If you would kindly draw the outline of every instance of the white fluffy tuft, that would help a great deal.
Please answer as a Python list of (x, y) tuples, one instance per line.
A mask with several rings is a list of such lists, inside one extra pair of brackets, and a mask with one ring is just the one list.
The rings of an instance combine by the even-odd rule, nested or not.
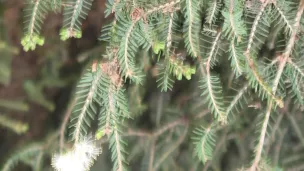
[(87, 138), (80, 142), (75, 144), (73, 150), (68, 152), (64, 154), (58, 155), (58, 154), (53, 157), (52, 162), (52, 166), (58, 171), (87, 171), (92, 165), (96, 159), (97, 157), (101, 152), (101, 148), (97, 147), (94, 142), (89, 138)]

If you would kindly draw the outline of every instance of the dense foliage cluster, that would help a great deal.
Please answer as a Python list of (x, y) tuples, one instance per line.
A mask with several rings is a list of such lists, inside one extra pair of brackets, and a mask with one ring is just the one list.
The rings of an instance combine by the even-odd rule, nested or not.
[[(131, 0), (107, 0), (105, 16), (111, 18), (111, 22), (103, 26), (99, 40), (107, 43), (101, 58), (93, 59), (85, 71), (77, 86), (71, 112), (66, 116), (70, 121), (64, 120), (60, 135), (59, 155), (65, 155), (69, 150), (64, 139), (65, 126), (69, 125), (67, 131), (74, 147), (78, 147), (93, 132), (98, 143), (109, 143), (109, 151), (101, 154), (111, 156), (113, 171), (138, 170), (206, 170), (211, 167), (215, 170), (278, 170), (291, 167), (291, 162), (285, 161), (284, 157), (292, 154), (292, 138), (296, 136), (303, 152), (304, 140), (302, 133), (304, 94), (304, 69), (303, 65), (304, 55), (304, 19), (303, 14), (304, 0)], [(25, 33), (21, 42), (25, 51), (34, 50), (37, 45), (43, 45), (48, 39), (39, 34), (46, 15), (50, 12), (60, 12), (63, 7), (64, 22), (60, 34), (62, 40), (82, 37), (81, 24), (86, 17), (92, 5), (92, 0), (29, 0), (26, 12)], [(16, 152), (19, 157), (12, 157), (4, 167), (4, 171), (9, 171), (15, 161), (26, 156), (30, 156), (36, 151), (40, 154), (49, 145), (40, 145)], [(233, 154), (222, 147), (231, 145), (238, 152), (231, 158), (241, 158), (228, 165), (219, 163), (224, 160), (234, 160), (225, 155)], [(87, 156), (95, 159), (99, 152), (93, 151)], [(92, 158), (85, 165), (84, 169), (89, 169), (92, 163)], [(158, 91), (152, 86), (155, 79)], [(65, 170), (59, 167), (55, 164), (55, 169)], [(80, 158), (85, 163), (86, 159)]]

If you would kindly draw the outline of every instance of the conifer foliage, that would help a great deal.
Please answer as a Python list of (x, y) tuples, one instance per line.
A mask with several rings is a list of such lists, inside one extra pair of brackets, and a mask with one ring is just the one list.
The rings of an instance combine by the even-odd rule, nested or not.
[[(111, 23), (102, 27), (100, 40), (108, 43), (102, 59), (94, 59), (80, 79), (75, 92), (76, 101), (70, 119), (68, 132), (75, 147), (93, 131), (97, 141), (103, 140), (108, 142), (114, 171), (122, 171), (131, 170), (128, 165), (138, 153), (143, 153), (142, 170), (165, 170), (178, 167), (176, 161), (181, 159), (179, 155), (190, 156), (183, 163), (184, 170), (198, 170), (202, 167), (207, 170), (213, 157), (218, 156), (224, 143), (239, 136), (237, 130), (244, 127), (242, 117), (250, 118), (257, 125), (248, 132), (257, 132), (257, 135), (249, 138), (250, 143), (254, 143), (256, 148), (247, 149), (253, 156), (249, 161), (238, 166), (252, 171), (264, 168), (276, 168), (280, 166), (277, 161), (272, 163), (271, 160), (279, 160), (271, 158), (266, 142), (271, 141), (269, 134), (276, 136), (278, 132), (283, 135), (279, 119), (274, 118), (279, 113), (292, 116), (287, 110), (294, 106), (294, 112), (303, 112), (304, 96), (304, 81), (303, 52), (304, 0), (190, 0), (107, 0), (105, 14), (111, 19)], [(45, 16), (51, 11), (60, 12), (63, 7), (64, 22), (60, 34), (62, 40), (72, 38), (81, 38), (81, 22), (86, 18), (94, 0), (77, 0), (61, 1), (29, 0), (25, 18), (25, 31), (22, 43), (25, 51), (34, 50), (37, 45), (42, 45), (47, 39), (43, 38), (40, 32)], [(195, 90), (184, 105), (172, 103), (179, 111), (169, 108), (163, 111), (163, 104), (158, 104), (155, 113), (155, 131), (134, 130), (139, 127), (134, 124), (138, 117), (131, 111), (140, 106), (143, 97), (136, 97), (136, 101), (126, 93), (135, 87), (140, 96), (140, 87), (145, 87), (150, 76), (147, 70), (150, 66), (155, 74), (157, 85), (160, 92), (174, 91), (174, 85), (185, 78)], [(246, 108), (259, 101), (255, 115), (251, 115)], [(92, 126), (96, 120), (98, 127), (94, 132)], [(144, 141), (142, 148), (134, 144)], [(127, 145), (127, 137), (134, 137), (138, 140), (131, 139)], [(272, 117), (276, 128), (270, 130), (272, 123)], [(206, 108), (210, 115), (201, 114)], [(298, 128), (294, 121), (289, 124)], [(162, 94), (159, 103), (164, 101)], [(303, 139), (302, 135), (298, 133), (299, 138)], [(181, 150), (182, 143), (185, 150)], [(192, 158), (194, 152), (196, 159)]]

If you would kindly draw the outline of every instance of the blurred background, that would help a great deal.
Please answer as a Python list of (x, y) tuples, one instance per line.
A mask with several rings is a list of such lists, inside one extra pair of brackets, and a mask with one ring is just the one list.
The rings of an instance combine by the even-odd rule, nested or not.
[[(64, 116), (73, 100), (74, 88), (84, 69), (91, 59), (100, 57), (105, 47), (98, 39), (102, 26), (109, 22), (110, 18), (104, 19), (105, 0), (94, 0), (86, 20), (82, 21), (82, 39), (60, 40), (59, 31), (62, 25), (62, 14), (48, 13), (41, 29), (46, 40), (44, 46), (38, 46), (34, 51), (24, 52), (20, 43), (23, 35), (23, 28), (25, 0), (0, 0), (0, 168), (9, 156), (19, 149), (33, 142), (43, 142), (45, 148), (51, 143), (58, 145), (59, 141), (54, 141), (50, 136), (60, 129)], [(152, 63), (151, 55), (145, 52), (141, 61), (142, 67), (148, 74), (143, 86), (127, 85), (131, 113), (133, 118), (138, 117), (125, 125), (136, 127), (145, 130), (151, 130), (162, 127), (160, 123), (165, 123), (177, 118), (183, 118), (185, 114), (194, 120), (193, 127), (209, 124), (211, 116), (206, 106), (200, 98), (196, 101), (200, 104), (193, 103), (193, 99), (201, 94), (194, 91), (199, 88), (197, 80), (191, 81), (183, 80), (176, 83), (172, 92), (161, 93), (156, 84), (157, 71)], [(262, 113), (260, 100), (253, 92), (249, 96), (249, 108), (241, 109), (236, 122), (230, 127), (224, 127), (219, 132), (214, 160), (204, 165), (197, 158), (193, 159), (193, 144), (190, 138), (192, 134), (187, 135), (184, 142), (165, 162), (169, 167), (164, 166), (163, 170), (174, 169), (180, 171), (197, 170), (202, 167), (207, 171), (209, 166), (214, 170), (235, 170), (251, 162), (254, 145), (257, 113)], [(303, 169), (304, 150), (303, 122), (303, 109), (295, 112), (295, 119), (282, 118), (285, 111), (279, 111), (280, 115), (273, 120), (279, 125), (274, 125), (277, 130), (281, 122), (281, 127), (277, 137), (274, 131), (266, 143), (266, 153), (274, 156), (274, 165), (277, 166), (279, 160), (281, 165), (292, 170), (296, 163), (300, 166), (294, 171)], [(140, 168), (149, 157), (149, 147), (154, 145), (154, 139), (152, 145), (147, 142), (147, 137), (128, 138), (128, 159), (131, 171), (144, 170)], [(173, 128), (166, 135), (159, 138), (161, 148), (157, 149), (159, 154), (166, 153), (168, 148), (180, 138), (183, 131)], [(110, 171), (112, 165), (109, 152), (106, 145), (103, 149), (103, 154), (95, 164), (91, 171), (97, 170)], [(230, 64), (227, 58), (222, 58), (224, 65), (214, 68), (222, 75), (221, 82), (229, 84), (226, 89), (230, 88), (231, 79), (229, 73)], [(18, 164), (14, 171), (31, 171), (29, 157), (28, 161)], [(53, 170), (50, 165), (50, 155), (46, 155), (45, 164), (49, 170)], [(290, 98), (286, 103), (291, 103)], [(171, 106), (170, 110), (165, 110)], [(204, 117), (209, 116), (209, 120)]]
[[(60, 41), (59, 33), (62, 23), (62, 14), (50, 13), (46, 18), (42, 30), (42, 34), (47, 40), (44, 45), (31, 52), (24, 52), (20, 43), (23, 33), (23, 23), (25, 0), (0, 0), (0, 159), (1, 167), (5, 160), (17, 147), (21, 147), (32, 141), (40, 140), (54, 130), (59, 128), (65, 111), (70, 101), (74, 86), (78, 80), (85, 65), (91, 59), (87, 56), (93, 57), (96, 55), (100, 56), (100, 51), (98, 39), (102, 25), (105, 21), (104, 16), (104, 12), (105, 0), (95, 0), (89, 13), (87, 18), (83, 23), (83, 35), (81, 39), (71, 39), (65, 42)], [(29, 168), (21, 164), (14, 170), (30, 170)]]

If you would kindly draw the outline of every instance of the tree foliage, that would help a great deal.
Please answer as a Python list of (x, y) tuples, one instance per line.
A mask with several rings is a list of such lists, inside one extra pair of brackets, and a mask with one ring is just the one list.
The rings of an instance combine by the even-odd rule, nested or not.
[[(303, 20), (304, 1), (278, 0), (167, 0), (137, 0), (131, 1), (107, 0), (105, 15), (111, 19), (111, 23), (102, 27), (100, 41), (106, 42), (106, 48), (102, 58), (94, 59), (80, 79), (75, 92), (76, 101), (70, 118), (69, 131), (71, 140), (75, 146), (92, 131), (95, 120), (98, 124), (95, 135), (97, 139), (108, 141), (114, 171), (132, 170), (128, 165), (129, 159), (141, 153), (145, 154), (142, 166), (148, 170), (166, 170), (177, 165), (178, 152), (184, 152), (186, 157), (196, 153), (197, 158), (182, 161), (187, 170), (201, 167), (199, 160), (208, 168), (208, 161), (221, 152), (222, 143), (219, 139), (227, 141), (239, 136), (239, 131), (253, 120), (257, 127), (248, 128), (249, 132), (256, 131), (259, 135), (251, 137), (250, 141), (257, 140), (253, 149), (247, 149), (254, 152), (251, 164), (244, 163), (240, 164), (252, 171), (270, 167), (266, 161), (268, 151), (265, 150), (266, 140), (270, 141), (267, 133), (272, 131), (275, 136), (277, 131), (283, 136), (278, 120), (276, 129), (269, 131), (272, 115), (276, 113), (288, 113), (289, 107), (301, 106), (294, 111), (303, 112), (304, 96), (303, 46)], [(67, 6), (63, 1), (37, 1), (29, 1), (28, 19), (22, 44), (25, 51), (34, 50), (37, 45), (42, 45), (47, 39), (42, 38), (40, 31), (45, 15), (50, 11), (60, 12), (59, 8), (64, 7), (64, 18), (63, 27), (60, 33), (61, 39), (80, 38), (82, 34), (81, 23), (86, 17), (92, 5), (92, 0), (70, 0)], [(135, 105), (142, 106), (143, 94), (137, 93), (127, 99), (126, 92), (130, 90), (130, 85), (137, 86), (144, 85), (150, 91), (149, 83), (151, 76), (156, 78), (157, 86), (162, 93), (149, 110), (153, 122), (152, 131), (136, 131), (138, 118), (132, 112)], [(174, 85), (185, 79), (189, 81), (188, 99), (181, 102), (174, 99), (172, 94), (171, 104), (166, 104), (166, 93), (174, 93)], [(142, 147), (135, 147), (136, 140), (131, 139), (127, 149), (126, 137), (135, 137), (143, 142)], [(255, 107), (260, 118), (249, 114), (246, 105)], [(229, 82), (235, 83), (237, 92), (233, 91)], [(211, 115), (200, 115), (205, 108)], [(127, 104), (129, 98), (133, 100), (134, 106)], [(194, 132), (190, 141), (187, 136), (189, 132)], [(175, 143), (171, 143), (169, 139), (174, 139)], [(145, 113), (142, 107), (140, 113)], [(303, 137), (298, 133), (299, 139)], [(274, 163), (273, 168), (278, 166)], [(249, 120), (239, 118), (245, 117)], [(293, 120), (292, 125), (296, 125)]]

